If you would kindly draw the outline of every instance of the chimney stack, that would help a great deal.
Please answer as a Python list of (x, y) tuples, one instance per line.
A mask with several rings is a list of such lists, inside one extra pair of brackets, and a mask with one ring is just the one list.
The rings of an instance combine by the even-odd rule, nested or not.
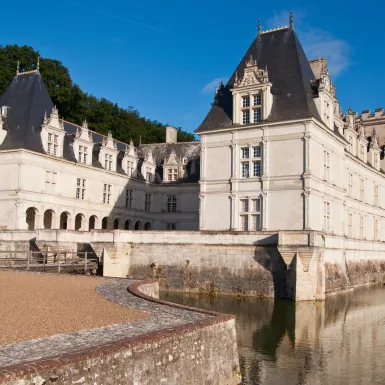
[(171, 126), (167, 126), (166, 129), (166, 143), (177, 143), (177, 133), (179, 131), (175, 128)]

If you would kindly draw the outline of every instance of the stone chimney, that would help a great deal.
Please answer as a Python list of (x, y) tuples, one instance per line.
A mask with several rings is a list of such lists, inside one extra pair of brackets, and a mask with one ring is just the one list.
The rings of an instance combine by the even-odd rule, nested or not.
[(166, 143), (177, 143), (177, 132), (178, 130), (176, 128), (169, 126), (167, 127), (166, 128)]

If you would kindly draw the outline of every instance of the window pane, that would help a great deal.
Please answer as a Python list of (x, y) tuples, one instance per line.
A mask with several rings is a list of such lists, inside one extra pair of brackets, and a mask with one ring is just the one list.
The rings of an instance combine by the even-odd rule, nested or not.
[(255, 212), (260, 212), (261, 208), (261, 203), (260, 199), (253, 199), (252, 202), (252, 211)]
[(254, 177), (258, 177), (261, 176), (261, 161), (254, 161), (253, 164), (253, 175)]
[(249, 124), (250, 122), (250, 111), (248, 110), (244, 111), (243, 112), (243, 124)]
[(241, 158), (244, 159), (248, 159), (249, 157), (249, 148), (247, 147), (243, 148), (241, 148)]
[(255, 95), (254, 96), (254, 106), (258, 106), (261, 105), (261, 95), (259, 94)]
[(241, 203), (240, 211), (243, 212), (248, 212), (248, 201), (247, 199), (243, 199), (239, 202)]
[(258, 147), (253, 147), (253, 154), (254, 158), (260, 158), (261, 156), (261, 146), (256, 146)]
[(243, 96), (243, 107), (249, 107), (250, 105), (250, 98), (249, 96), (245, 96), (244, 98)]
[(262, 120), (262, 115), (261, 108), (256, 108), (254, 111), (254, 121), (255, 123), (263, 121)]
[(256, 215), (252, 215), (251, 218), (251, 230), (258, 231), (260, 228), (260, 215), (258, 214)]
[(249, 162), (242, 162), (242, 178), (248, 178), (249, 176)]
[(240, 225), (241, 225), (240, 227), (241, 231), (248, 231), (248, 217), (245, 215), (240, 217), (240, 223), (241, 221)]

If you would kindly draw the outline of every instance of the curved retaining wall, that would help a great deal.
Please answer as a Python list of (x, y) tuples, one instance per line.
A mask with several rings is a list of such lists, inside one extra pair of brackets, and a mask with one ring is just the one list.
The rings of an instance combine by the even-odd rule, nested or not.
[(53, 383), (58, 385), (87, 384), (99, 385), (106, 384), (123, 385), (194, 384), (227, 385), (240, 384), (240, 379), (234, 316), (196, 309), (166, 302), (150, 296), (158, 294), (158, 282), (146, 281), (130, 285), (128, 289), (133, 294), (147, 300), (170, 306), (207, 314), (211, 316), (204, 320), (138, 336), (65, 354), (10, 366), (0, 370), (0, 383), (7, 385), (46, 385)]

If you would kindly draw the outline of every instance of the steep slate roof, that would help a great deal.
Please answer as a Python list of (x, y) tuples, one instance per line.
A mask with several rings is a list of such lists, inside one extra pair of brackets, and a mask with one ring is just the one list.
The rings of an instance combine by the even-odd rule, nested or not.
[(7, 106), (9, 107), (4, 127), (8, 132), (3, 142), (0, 146), (0, 150), (15, 149), (21, 148), (44, 153), (40, 132), (45, 112), (50, 113), (53, 107), (53, 104), (39, 72), (22, 73), (16, 76), (0, 99), (0, 106)]
[(272, 84), (273, 103), (271, 112), (265, 122), (272, 122), (313, 117), (321, 121), (314, 102), (311, 83), (315, 78), (295, 31), (290, 26), (279, 29), (260, 33), (254, 40), (240, 63), (221, 93), (204, 120), (195, 132), (200, 133), (211, 130), (232, 126), (233, 104), (231, 90), (234, 84), (235, 75), (237, 71), (240, 79), (242, 79), (247, 60), (252, 56), (256, 60), (259, 68), (267, 67), (269, 80)]

